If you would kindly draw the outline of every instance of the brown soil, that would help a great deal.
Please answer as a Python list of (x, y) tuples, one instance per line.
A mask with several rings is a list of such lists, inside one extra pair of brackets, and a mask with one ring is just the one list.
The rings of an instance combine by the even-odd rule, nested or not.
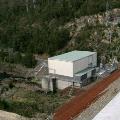
[[(81, 89), (79, 88), (74, 88), (76, 87), (72, 88), (72, 92), (71, 96), (73, 96), (82, 95), (86, 90)], [(61, 97), (62, 96), (66, 96), (70, 94), (69, 93), (71, 89), (71, 87), (68, 87), (66, 88), (60, 92)]]
[(108, 87), (113, 81), (117, 80), (120, 76), (120, 70), (118, 70), (116, 71), (109, 76), (104, 79), (98, 83), (88, 90), (81, 96), (81, 94), (80, 94), (72, 99), (72, 100), (65, 104), (60, 108), (57, 110), (54, 116), (54, 120), (71, 120), (77, 116), (79, 114), (91, 104), (94, 100), (98, 98), (100, 93)]

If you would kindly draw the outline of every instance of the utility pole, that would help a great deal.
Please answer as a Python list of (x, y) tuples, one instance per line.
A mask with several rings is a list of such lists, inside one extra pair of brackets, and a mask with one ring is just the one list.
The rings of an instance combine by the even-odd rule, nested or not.
[[(108, 26), (110, 22), (109, 23), (111, 12), (110, 8), (111, 10), (110, 6), (109, 1), (107, 1), (106, 6), (106, 27), (108, 27)], [(110, 23), (110, 28), (108, 28), (108, 34), (107, 39), (109, 42), (109, 55), (111, 52), (110, 48), (111, 49), (112, 35), (112, 28)]]
[(33, 6), (35, 10), (36, 7), (36, 0), (33, 0)]
[(107, 2), (106, 5), (106, 19), (105, 17), (106, 21), (106, 26), (108, 26), (110, 13), (109, 4), (108, 0)]
[(108, 30), (108, 36), (109, 44), (111, 44), (112, 40), (111, 42), (112, 38), (112, 32), (111, 28), (109, 29)]
[(27, 14), (29, 11), (29, 0), (25, 0), (26, 8)]

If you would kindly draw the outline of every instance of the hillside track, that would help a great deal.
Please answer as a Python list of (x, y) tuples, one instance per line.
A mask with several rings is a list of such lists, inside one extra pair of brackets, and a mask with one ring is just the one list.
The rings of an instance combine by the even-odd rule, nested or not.
[(109, 85), (120, 77), (120, 70), (118, 70), (114, 72), (109, 76), (105, 78), (99, 82), (91, 88), (86, 91), (82, 96), (80, 94), (72, 99), (67, 103), (65, 104), (56, 111), (54, 115), (53, 120), (72, 120), (91, 104), (93, 101), (99, 97), (100, 93), (104, 91)]

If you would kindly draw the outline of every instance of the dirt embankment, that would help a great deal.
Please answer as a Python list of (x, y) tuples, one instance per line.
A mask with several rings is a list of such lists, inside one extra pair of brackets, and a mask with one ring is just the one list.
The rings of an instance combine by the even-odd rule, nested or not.
[(59, 109), (56, 112), (54, 116), (54, 120), (70, 120), (72, 119), (80, 113), (90, 105), (93, 101), (99, 97), (100, 93), (104, 91), (109, 85), (120, 77), (120, 70), (119, 70), (117, 71), (116, 71), (109, 76), (104, 79), (91, 88), (82, 95), (83, 96), (79, 95), (77, 96), (71, 100), (71, 101), (64, 105)]

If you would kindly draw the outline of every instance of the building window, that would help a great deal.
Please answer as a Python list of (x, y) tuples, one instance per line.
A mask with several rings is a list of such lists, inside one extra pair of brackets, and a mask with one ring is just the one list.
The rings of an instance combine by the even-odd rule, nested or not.
[(92, 76), (95, 75), (96, 71), (96, 69), (92, 70)]
[(94, 65), (91, 63), (89, 64), (88, 65), (89, 69), (90, 68)]
[(87, 80), (87, 73), (81, 76), (81, 81), (85, 80), (86, 78)]

